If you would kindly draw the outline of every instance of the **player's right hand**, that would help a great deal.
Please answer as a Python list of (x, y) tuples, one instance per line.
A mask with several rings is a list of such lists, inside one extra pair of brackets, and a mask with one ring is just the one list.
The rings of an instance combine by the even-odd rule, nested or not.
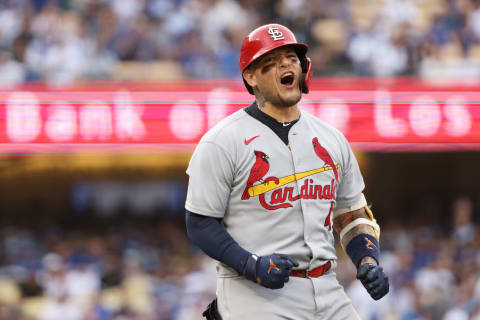
[(255, 261), (253, 255), (249, 257), (244, 272), (244, 276), (248, 279), (253, 281), (265, 287), (272, 289), (278, 289), (283, 287), (285, 283), (289, 281), (289, 277), (291, 269), (299, 265), (297, 261), (287, 255), (275, 253), (271, 255), (261, 256)]

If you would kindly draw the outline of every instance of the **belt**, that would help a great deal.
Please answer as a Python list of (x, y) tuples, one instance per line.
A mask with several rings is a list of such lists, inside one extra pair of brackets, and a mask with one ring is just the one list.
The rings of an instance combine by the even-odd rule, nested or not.
[(329, 260), (328, 262), (314, 269), (310, 270), (298, 269), (300, 270), (292, 270), (289, 276), (305, 278), (309, 277), (314, 278), (319, 277), (326, 273), (326, 272), (330, 270), (331, 266), (331, 262)]

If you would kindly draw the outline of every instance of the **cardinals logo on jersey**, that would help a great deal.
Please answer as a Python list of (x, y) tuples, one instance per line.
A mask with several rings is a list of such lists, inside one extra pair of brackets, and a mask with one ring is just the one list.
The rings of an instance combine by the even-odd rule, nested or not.
[(313, 137), (312, 142), (313, 148), (316, 154), (324, 163), (332, 168), (335, 176), (335, 180), (338, 181), (338, 172), (336, 167), (332, 158), (328, 152), (319, 142), (317, 137)]
[[(255, 150), (254, 153), (255, 157), (255, 161), (250, 170), (246, 185), (241, 197), (242, 200), (248, 200), (252, 197), (258, 196), (261, 206), (268, 210), (274, 210), (292, 207), (291, 203), (300, 199), (317, 200), (335, 200), (336, 188), (335, 179), (331, 179), (328, 183), (322, 184), (316, 184), (313, 179), (304, 179), (310, 176), (323, 172), (334, 170), (335, 176), (338, 177), (337, 169), (341, 166), (338, 165), (334, 166), (333, 162), (327, 152), (325, 151), (328, 157), (324, 157), (330, 162), (324, 161), (325, 165), (322, 167), (281, 177), (270, 176), (265, 178), (270, 168), (269, 156), (263, 152)], [(303, 180), (303, 183), (296, 192), (295, 187), (287, 185), (298, 180)], [(267, 199), (267, 192), (273, 191)], [(318, 146), (317, 150), (322, 151)], [(325, 154), (319, 153), (323, 156)]]

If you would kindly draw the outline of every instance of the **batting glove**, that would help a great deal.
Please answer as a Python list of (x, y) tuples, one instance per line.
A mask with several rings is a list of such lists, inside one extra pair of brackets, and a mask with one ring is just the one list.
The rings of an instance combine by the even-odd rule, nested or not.
[(247, 261), (246, 266), (243, 273), (246, 278), (255, 282), (267, 288), (274, 289), (278, 289), (283, 287), (285, 283), (289, 281), (289, 277), (291, 269), (299, 265), (297, 261), (287, 255), (274, 253), (275, 254), (258, 257), (255, 255), (251, 255)]
[(373, 265), (375, 264), (365, 263), (358, 268), (357, 275), (357, 279), (359, 279), (370, 295), (374, 300), (378, 300), (384, 296), (389, 292), (389, 281), (387, 276), (384, 272), (382, 267)]

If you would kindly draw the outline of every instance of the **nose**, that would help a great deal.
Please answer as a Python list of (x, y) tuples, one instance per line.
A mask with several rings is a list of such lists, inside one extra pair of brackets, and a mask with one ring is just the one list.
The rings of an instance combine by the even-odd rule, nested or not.
[(280, 67), (288, 67), (290, 65), (291, 61), (287, 56), (288, 55), (281, 55), (283, 56), (279, 57), (279, 63)]

